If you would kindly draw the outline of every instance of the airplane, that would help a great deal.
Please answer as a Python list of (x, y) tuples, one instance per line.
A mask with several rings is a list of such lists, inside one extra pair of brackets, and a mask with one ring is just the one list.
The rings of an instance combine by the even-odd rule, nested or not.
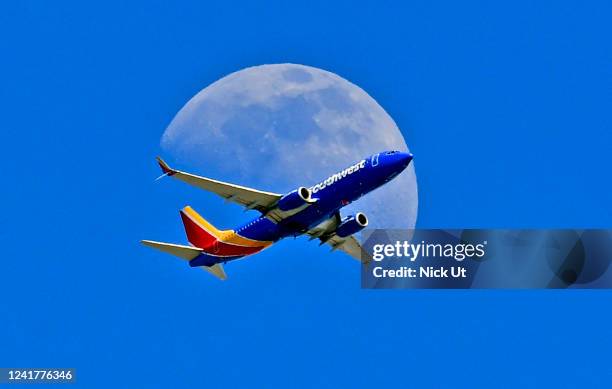
[(286, 237), (308, 235), (311, 240), (319, 239), (320, 245), (329, 244), (333, 251), (338, 249), (366, 264), (372, 259), (353, 235), (368, 226), (368, 217), (361, 212), (342, 218), (340, 214), (340, 209), (390, 181), (403, 171), (413, 159), (413, 154), (397, 151), (385, 151), (370, 156), (355, 163), (311, 187), (300, 187), (284, 195), (250, 188), (195, 175), (171, 168), (163, 159), (156, 158), (163, 174), (158, 179), (169, 176), (220, 196), (227, 201), (239, 204), (247, 210), (256, 210), (262, 213), (259, 217), (236, 229), (220, 230), (207, 221), (188, 205), (180, 213), (190, 246), (147, 240), (140, 241), (145, 245), (189, 261), (190, 267), (200, 267), (222, 280), (228, 278), (222, 266), (227, 262), (255, 254)]

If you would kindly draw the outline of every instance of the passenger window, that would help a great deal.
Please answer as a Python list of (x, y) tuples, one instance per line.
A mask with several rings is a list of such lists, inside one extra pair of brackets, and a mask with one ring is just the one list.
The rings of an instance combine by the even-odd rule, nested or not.
[(373, 155), (371, 161), (371, 165), (374, 167), (378, 165), (379, 155), (380, 154), (375, 154), (377, 155)]

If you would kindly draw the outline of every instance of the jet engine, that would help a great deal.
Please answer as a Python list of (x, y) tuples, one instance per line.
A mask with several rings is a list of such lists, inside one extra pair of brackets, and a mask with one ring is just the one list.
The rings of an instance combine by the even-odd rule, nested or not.
[(343, 238), (351, 235), (355, 233), (360, 231), (368, 225), (368, 219), (364, 213), (358, 212), (356, 215), (350, 216), (344, 219), (337, 228), (335, 232), (338, 236)]
[(300, 187), (284, 196), (279, 200), (277, 206), (282, 211), (289, 211), (300, 207), (305, 204), (312, 203), (315, 201), (311, 197), (311, 192), (308, 188), (304, 187)]

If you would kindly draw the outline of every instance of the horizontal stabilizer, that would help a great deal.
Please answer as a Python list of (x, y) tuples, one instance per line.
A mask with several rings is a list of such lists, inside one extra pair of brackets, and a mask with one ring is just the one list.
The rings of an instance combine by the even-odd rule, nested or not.
[[(200, 255), (203, 251), (195, 247), (154, 241), (146, 240), (142, 240), (141, 243), (146, 246), (154, 248), (158, 250), (181, 258), (190, 261)], [(219, 263), (210, 266), (199, 266), (221, 280), (226, 280), (227, 276), (221, 264)]]
[(180, 245), (147, 240), (143, 240), (140, 242), (146, 246), (151, 247), (166, 253), (182, 258), (186, 260), (191, 260), (197, 257), (203, 250), (190, 246)]
[(227, 276), (222, 265), (223, 264), (218, 263), (214, 265), (209, 267), (205, 266), (200, 267), (207, 271), (221, 280), (226, 280)]

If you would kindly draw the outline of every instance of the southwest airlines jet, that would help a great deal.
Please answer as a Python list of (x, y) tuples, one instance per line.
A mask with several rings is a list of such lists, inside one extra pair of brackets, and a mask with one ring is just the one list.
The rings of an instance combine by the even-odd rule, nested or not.
[(182, 245), (143, 240), (143, 244), (187, 260), (192, 267), (201, 267), (222, 280), (227, 278), (222, 263), (257, 253), (286, 237), (307, 234), (311, 240), (320, 239), (320, 245), (327, 244), (334, 250), (338, 249), (363, 262), (369, 262), (370, 256), (353, 236), (368, 225), (368, 218), (362, 212), (344, 218), (340, 216), (340, 209), (393, 179), (407, 167), (413, 158), (412, 154), (396, 151), (385, 151), (361, 160), (310, 188), (302, 187), (283, 195), (249, 188), (191, 174), (170, 168), (160, 157), (158, 161), (164, 176), (170, 176), (220, 196), (226, 200), (260, 212), (261, 216), (234, 230), (219, 230), (188, 206), (180, 211), (181, 216), (190, 245)]

